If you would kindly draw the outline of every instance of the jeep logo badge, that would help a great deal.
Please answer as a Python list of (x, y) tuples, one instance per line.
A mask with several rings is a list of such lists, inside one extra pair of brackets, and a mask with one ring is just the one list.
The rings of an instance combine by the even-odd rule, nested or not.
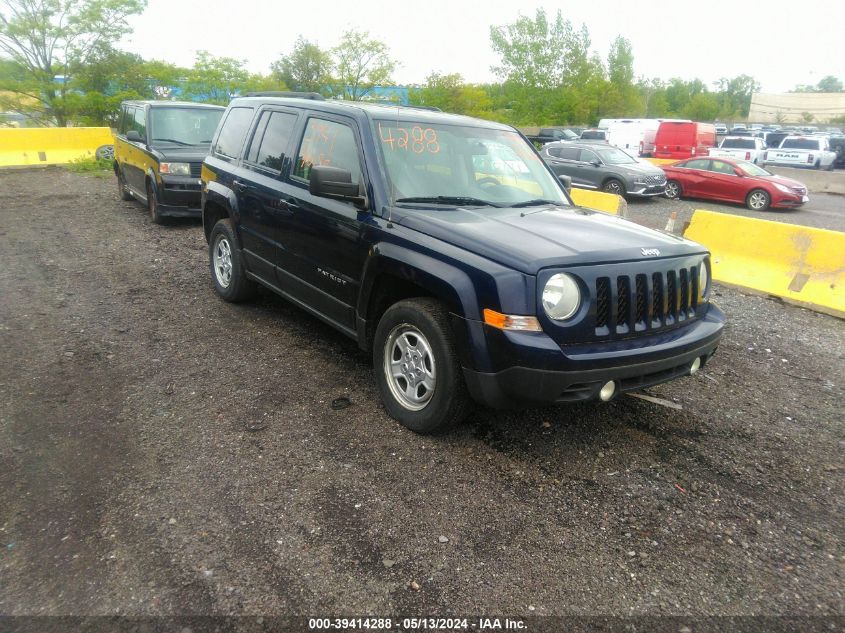
[(659, 249), (653, 248), (641, 248), (641, 254), (644, 256), (658, 256), (661, 254), (660, 253)]

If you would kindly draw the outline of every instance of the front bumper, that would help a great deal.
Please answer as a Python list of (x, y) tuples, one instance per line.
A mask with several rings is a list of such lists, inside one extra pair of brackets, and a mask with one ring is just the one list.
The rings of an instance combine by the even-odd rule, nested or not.
[(157, 193), (159, 204), (159, 211), (161, 215), (171, 217), (201, 217), (201, 183), (198, 178), (183, 176), (162, 176), (157, 188)]
[(478, 371), (464, 366), (464, 375), (468, 389), (475, 400), (492, 408), (511, 408), (535, 405), (596, 400), (603, 385), (610, 381), (616, 382), (616, 395), (669, 381), (689, 374), (692, 363), (698, 358), (703, 367), (718, 347), (725, 321), (724, 313), (711, 304), (703, 317), (670, 331), (627, 339), (580, 345), (558, 345), (543, 333), (503, 332), (481, 324), (491, 352), (499, 358), (509, 357), (515, 361), (513, 365), (494, 372)]
[(660, 185), (650, 185), (638, 183), (632, 184), (628, 190), (628, 195), (642, 197), (660, 196), (665, 194), (666, 182)]

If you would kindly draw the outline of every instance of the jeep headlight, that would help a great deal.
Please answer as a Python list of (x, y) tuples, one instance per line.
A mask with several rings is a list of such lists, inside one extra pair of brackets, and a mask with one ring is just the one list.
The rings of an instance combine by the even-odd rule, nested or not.
[(162, 162), (160, 165), (160, 172), (163, 174), (182, 176), (190, 176), (190, 163), (172, 162)]
[(581, 302), (581, 293), (577, 282), (571, 275), (564, 273), (554, 274), (547, 282), (542, 293), (542, 304), (547, 315), (554, 320), (565, 320), (571, 318), (577, 311)]
[(702, 261), (699, 267), (699, 275), (698, 280), (699, 296), (703, 299), (707, 298), (707, 294), (709, 278), (706, 260), (702, 260)]

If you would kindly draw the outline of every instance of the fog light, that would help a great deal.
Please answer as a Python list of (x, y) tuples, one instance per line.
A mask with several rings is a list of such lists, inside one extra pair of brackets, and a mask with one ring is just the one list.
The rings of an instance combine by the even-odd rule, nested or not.
[(689, 371), (690, 375), (694, 375), (695, 374), (699, 371), (701, 364), (701, 360), (700, 358), (696, 358), (692, 363)]
[(614, 395), (616, 390), (616, 385), (614, 381), (609, 381), (600, 389), (599, 395), (600, 399), (605, 402), (609, 401)]

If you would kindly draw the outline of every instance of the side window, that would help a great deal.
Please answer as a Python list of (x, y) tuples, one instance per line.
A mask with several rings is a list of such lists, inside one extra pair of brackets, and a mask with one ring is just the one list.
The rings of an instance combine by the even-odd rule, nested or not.
[(560, 157), (560, 149), (558, 148), (549, 148), (547, 151), (548, 155), (555, 157)]
[(349, 170), (352, 176), (352, 182), (360, 180), (361, 170), (357, 145), (353, 131), (348, 125), (323, 119), (311, 118), (307, 123), (297, 157), (293, 176), (299, 178), (308, 180), (311, 168), (316, 165), (328, 165)]
[(142, 139), (146, 139), (146, 132), (145, 109), (144, 107), (137, 107), (135, 110), (134, 123), (133, 121), (132, 129), (136, 130), (140, 135)]
[(297, 114), (281, 112), (272, 112), (261, 142), (255, 162), (264, 167), (281, 172), (285, 156), (297, 119)]
[(580, 150), (577, 148), (566, 147), (568, 148), (560, 148), (558, 156), (562, 159), (567, 160), (577, 161), (580, 153)]
[(259, 148), (268, 122), (271, 114), (271, 111), (265, 111), (260, 114), (259, 122), (256, 127), (251, 140), (249, 150), (245, 154), (246, 159), (248, 162), (255, 163), (257, 158)]
[(713, 160), (711, 162), (711, 166), (710, 170), (714, 172), (730, 175), (734, 175), (734, 171), (733, 167), (729, 164), (723, 161)]
[(245, 107), (235, 107), (230, 109), (222, 125), (220, 132), (213, 149), (214, 152), (230, 158), (237, 158), (243, 145), (244, 138), (249, 128), (253, 115), (254, 109)]
[(580, 152), (580, 162), (590, 163), (598, 160), (598, 156), (592, 151), (583, 149)]
[(684, 167), (688, 169), (708, 170), (710, 161), (707, 159), (695, 159), (687, 162)]
[(122, 106), (121, 108), (118, 129), (118, 133), (121, 135), (125, 135), (127, 128), (128, 106)]

